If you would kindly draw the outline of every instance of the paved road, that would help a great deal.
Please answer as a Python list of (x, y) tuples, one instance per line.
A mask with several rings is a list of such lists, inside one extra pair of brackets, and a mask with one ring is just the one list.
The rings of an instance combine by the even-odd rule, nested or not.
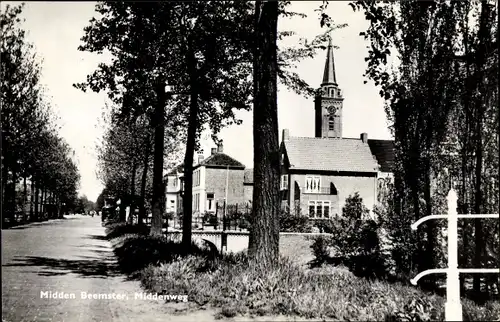
[[(104, 230), (100, 222), (100, 217), (68, 216), (68, 218), (24, 226), (2, 231), (2, 319), (7, 322), (22, 321), (142, 321), (171, 320), (175, 318), (167, 314), (165, 304), (157, 301), (134, 299), (135, 292), (142, 292), (138, 281), (127, 281), (125, 277), (118, 272), (110, 243), (104, 239)], [(125, 299), (83, 299), (81, 292), (96, 294), (124, 294)], [(63, 299), (43, 298), (51, 293), (58, 295), (62, 292), (75, 298)]]

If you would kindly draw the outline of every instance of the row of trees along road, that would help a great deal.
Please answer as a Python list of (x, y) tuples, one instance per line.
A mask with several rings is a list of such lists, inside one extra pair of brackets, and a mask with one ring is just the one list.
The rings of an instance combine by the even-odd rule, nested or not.
[[(40, 220), (49, 211), (48, 204), (57, 206), (57, 213), (52, 216), (62, 216), (61, 207), (64, 203), (68, 208), (75, 204), (79, 180), (78, 170), (72, 159), (72, 152), (70, 148), (58, 134), (52, 111), (40, 82), (40, 67), (31, 44), (26, 41), (25, 32), (20, 26), (23, 6), (13, 6), (6, 5), (0, 16), (1, 32), (1, 68), (2, 134), (2, 190), (1, 195), (4, 218), (13, 223), (22, 206), (23, 219), (27, 219), (28, 211), (25, 207), (29, 204), (29, 220)], [(22, 189), (16, 188), (22, 179)]]
[[(98, 198), (97, 207), (103, 208), (105, 196), (113, 196), (122, 201), (120, 207), (120, 220), (125, 221), (125, 207), (130, 207), (130, 213), (134, 214), (137, 208), (139, 214), (138, 221), (142, 225), (146, 217), (147, 201), (151, 196), (152, 180), (152, 166), (153, 138), (154, 132), (146, 115), (141, 115), (134, 119), (123, 119), (112, 109), (109, 115), (103, 115), (104, 123), (108, 125), (101, 144), (97, 146), (98, 156), (98, 176), (104, 184), (105, 189)], [(182, 140), (182, 136), (177, 133), (166, 132), (165, 139), (164, 158), (167, 162), (166, 166), (177, 160), (179, 144)], [(130, 224), (133, 217), (129, 216)]]
[[(206, 1), (139, 3), (110, 1), (97, 3), (96, 10), (101, 16), (90, 20), (79, 50), (97, 53), (109, 52), (113, 57), (111, 63), (100, 65), (96, 71), (89, 75), (86, 81), (75, 86), (83, 90), (106, 91), (115, 108), (115, 121), (129, 124), (141, 117), (149, 124), (153, 139), (153, 175), (151, 203), (153, 215), (151, 235), (160, 235), (162, 226), (162, 174), (164, 167), (165, 129), (185, 139), (184, 174), (185, 188), (183, 202), (183, 243), (187, 251), (191, 245), (192, 199), (192, 169), (194, 153), (198, 148), (201, 130), (208, 125), (215, 141), (221, 128), (229, 124), (240, 123), (235, 114), (235, 110), (249, 110), (253, 100), (254, 114), (254, 163), (255, 170), (254, 215), (249, 248), (253, 263), (265, 267), (275, 264), (278, 258), (279, 174), (279, 154), (276, 91), (278, 79), (297, 92), (311, 95), (314, 91), (289, 67), (303, 58), (313, 57), (317, 50), (324, 47), (326, 33), (317, 37), (311, 42), (301, 41), (298, 48), (277, 48), (277, 40), (283, 37), (292, 36), (292, 32), (277, 32), (277, 20), (279, 16), (286, 17), (298, 14), (286, 11), (289, 2), (268, 1), (246, 2), (222, 2)], [(131, 158), (126, 161), (134, 170), (134, 163)], [(166, 91), (167, 85), (173, 87), (173, 91)], [(129, 172), (133, 175), (128, 179), (131, 184), (134, 171)], [(121, 189), (127, 192), (126, 183)], [(333, 26), (331, 30), (343, 26)], [(108, 170), (102, 171), (111, 175)]]
[[(498, 93), (498, 5), (490, 1), (478, 1), (411, 1), (388, 3), (365, 1), (356, 1), (351, 4), (353, 9), (362, 11), (370, 23), (367, 31), (361, 34), (371, 43), (365, 75), (381, 88), (380, 95), (386, 100), (386, 112), (391, 124), (396, 146), (396, 179), (392, 207), (387, 213), (387, 227), (394, 242), (398, 268), (403, 274), (438, 267), (438, 263), (447, 260), (438, 246), (439, 232), (445, 222), (431, 221), (416, 235), (409, 230), (411, 223), (424, 216), (445, 213), (445, 197), (453, 181), (459, 197), (459, 213), (499, 213), (499, 122)], [(460, 267), (500, 267), (498, 221), (477, 219), (460, 221)], [(473, 281), (474, 298), (479, 298), (482, 288), (488, 292), (493, 285), (498, 283), (497, 277), (474, 274)], [(390, 64), (390, 58), (399, 60), (397, 64)], [(464, 274), (460, 279), (464, 289)]]

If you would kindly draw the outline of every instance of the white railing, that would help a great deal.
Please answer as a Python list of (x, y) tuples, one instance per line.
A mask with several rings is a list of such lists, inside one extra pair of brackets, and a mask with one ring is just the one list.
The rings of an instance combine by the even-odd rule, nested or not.
[(462, 307), (460, 299), (460, 292), (459, 273), (495, 273), (500, 274), (500, 268), (481, 269), (477, 268), (458, 268), (458, 231), (457, 218), (464, 218), (468, 219), (477, 218), (500, 218), (500, 214), (457, 214), (457, 194), (452, 188), (448, 194), (447, 198), (448, 206), (448, 214), (444, 215), (432, 215), (424, 217), (420, 219), (411, 225), (412, 230), (416, 230), (419, 225), (427, 220), (436, 219), (448, 219), (448, 268), (432, 269), (427, 270), (420, 273), (411, 280), (411, 284), (416, 285), (419, 279), (426, 275), (438, 273), (446, 273), (447, 277), (446, 288), (445, 321), (462, 321)]

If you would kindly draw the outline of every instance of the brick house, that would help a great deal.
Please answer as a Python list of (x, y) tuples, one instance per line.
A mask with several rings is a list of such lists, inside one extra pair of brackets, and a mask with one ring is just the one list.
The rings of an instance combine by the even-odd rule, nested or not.
[(249, 204), (251, 204), (253, 200), (253, 169), (245, 169), (244, 176), (244, 180), (243, 184), (244, 188), (244, 197), (245, 201)]
[(394, 143), (390, 140), (369, 140), (367, 133), (361, 133), (359, 138), (343, 138), (342, 133), (342, 121), (343, 97), (336, 80), (335, 68), (331, 41), (328, 46), (325, 67), (321, 87), (315, 99), (315, 137), (291, 137), (288, 129), (283, 130), (282, 141), (280, 146), (281, 162), (281, 178), (282, 204), (289, 207), (292, 212), (308, 215), (313, 219), (330, 218), (336, 215), (340, 215), (346, 198), (358, 191), (368, 209), (372, 210), (378, 199), (377, 190), (379, 184), (386, 178), (392, 178), (392, 171), (394, 163)]
[[(245, 166), (241, 163), (223, 152), (223, 145), (219, 144), (217, 148), (212, 148), (210, 156), (205, 159), (203, 155), (199, 155), (196, 163), (193, 169), (193, 193), (192, 198), (194, 214), (202, 214), (206, 212), (216, 213), (216, 203), (222, 204), (226, 199), (228, 205), (247, 203), (244, 186)], [(167, 212), (173, 211), (178, 212), (182, 212), (182, 199), (181, 194), (182, 190), (183, 167), (179, 166), (166, 174), (166, 206)]]

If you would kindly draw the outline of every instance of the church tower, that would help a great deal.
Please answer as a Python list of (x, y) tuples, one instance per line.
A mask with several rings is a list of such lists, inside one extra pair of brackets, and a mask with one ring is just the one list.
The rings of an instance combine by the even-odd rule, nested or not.
[(337, 84), (336, 79), (332, 42), (330, 37), (328, 45), (325, 65), (322, 84), (315, 99), (315, 137), (326, 138), (342, 138), (342, 114), (343, 100), (342, 93)]

